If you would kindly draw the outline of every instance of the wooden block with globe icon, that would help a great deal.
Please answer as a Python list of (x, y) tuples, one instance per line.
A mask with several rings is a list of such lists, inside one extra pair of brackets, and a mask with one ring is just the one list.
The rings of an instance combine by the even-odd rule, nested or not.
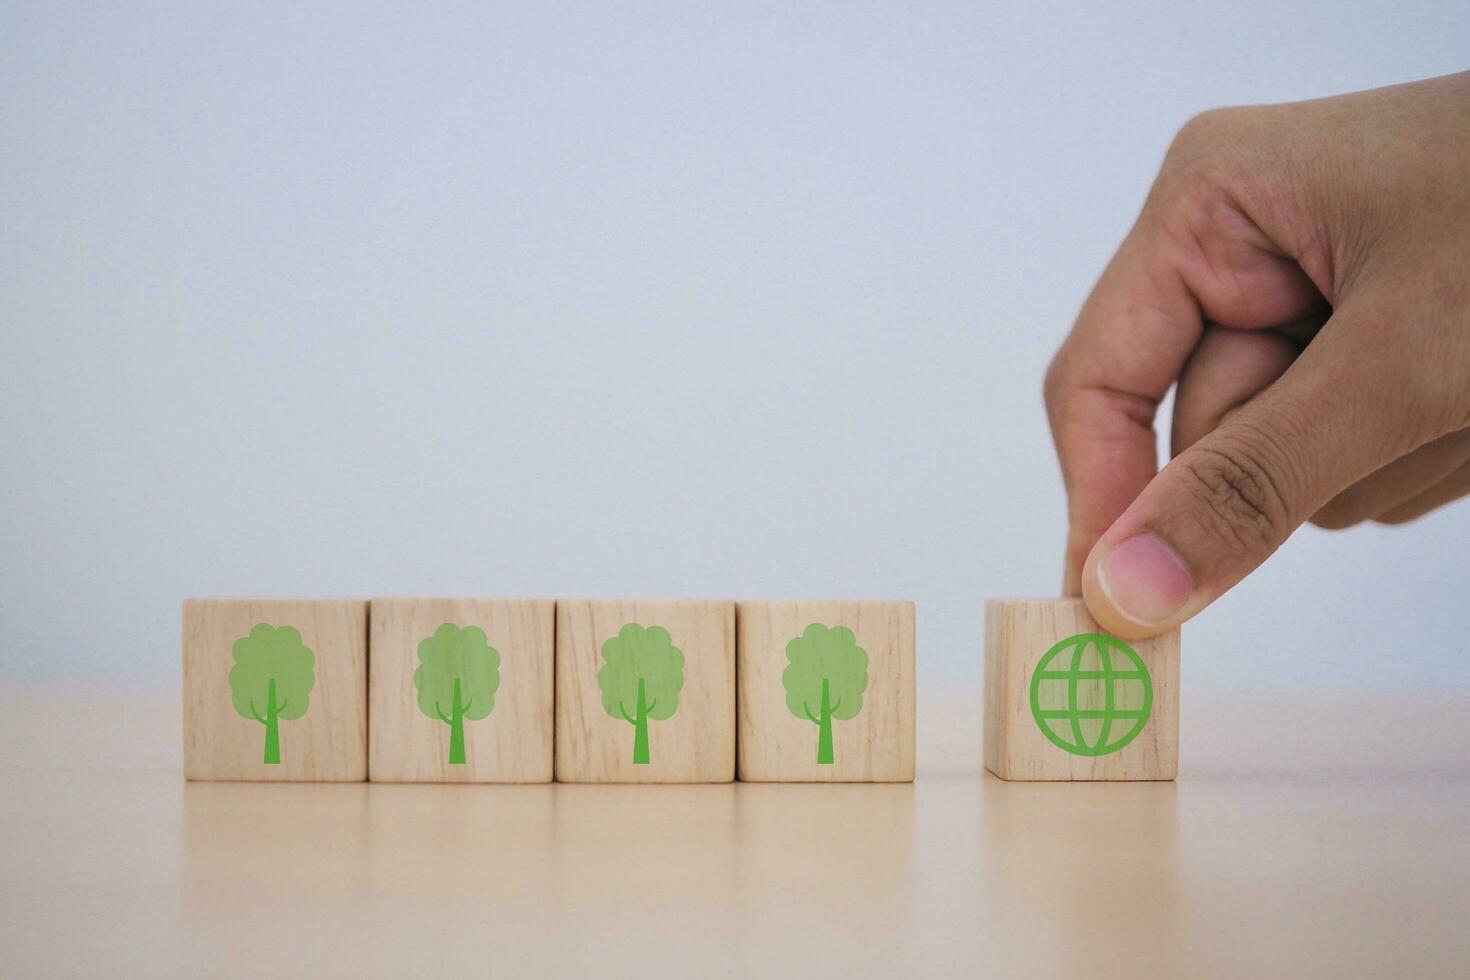
[(737, 604), (738, 666), (738, 779), (756, 782), (910, 782), (915, 775), (915, 605), (910, 601), (743, 601)]
[(1146, 641), (1125, 641), (1103, 633), (1080, 600), (991, 600), (986, 603), (984, 757), (986, 767), (1005, 780), (1173, 780), (1177, 773), (1178, 747), (1180, 633), (1177, 629)]

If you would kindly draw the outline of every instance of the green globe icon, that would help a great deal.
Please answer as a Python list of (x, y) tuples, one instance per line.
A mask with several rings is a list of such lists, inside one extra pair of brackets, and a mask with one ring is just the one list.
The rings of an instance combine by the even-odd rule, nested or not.
[(1152, 704), (1152, 683), (1146, 665), (1134, 650), (1119, 639), (1098, 632), (1072, 636), (1053, 645), (1037, 664), (1030, 685), (1030, 705), (1035, 722), (1048, 740), (1068, 753), (1083, 756), (1103, 756), (1120, 750), (1133, 741), (1146, 725)]

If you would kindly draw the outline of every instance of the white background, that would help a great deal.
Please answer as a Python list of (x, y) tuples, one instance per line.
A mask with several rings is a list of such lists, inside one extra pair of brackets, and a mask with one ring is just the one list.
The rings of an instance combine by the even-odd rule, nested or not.
[[(179, 600), (193, 594), (512, 594), (911, 597), (919, 603), (921, 685), (979, 688), (983, 598), (1054, 593), (1059, 583), (1064, 501), (1040, 402), (1041, 373), (1093, 280), (1131, 222), (1174, 130), (1205, 107), (1325, 95), (1470, 68), (1470, 7), (1463, 2), (1170, 3), (502, 5), (5, 3), (0, 23), (0, 678), (176, 682)], [(1185, 690), (1470, 687), (1470, 505), (1398, 531), (1302, 532), (1265, 569), (1186, 629)]]

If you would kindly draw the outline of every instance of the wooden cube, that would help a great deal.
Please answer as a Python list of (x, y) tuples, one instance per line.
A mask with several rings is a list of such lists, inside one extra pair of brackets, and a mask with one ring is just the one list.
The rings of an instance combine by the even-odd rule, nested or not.
[(1146, 641), (1125, 641), (1103, 634), (1080, 600), (989, 600), (986, 607), (984, 756), (986, 768), (1006, 780), (1173, 780), (1177, 774), (1180, 634), (1178, 629)]
[(739, 779), (747, 781), (913, 781), (915, 772), (915, 608), (912, 602), (764, 601), (737, 604)]
[(726, 601), (557, 600), (556, 611), (556, 668), (555, 771), (558, 782), (727, 782), (733, 780), (735, 757), (735, 605)]
[(362, 781), (367, 773), (367, 602), (359, 600), (195, 599), (183, 605), (183, 737), (185, 778), (202, 780)]
[(554, 604), (552, 600), (385, 598), (372, 600), (370, 614), (369, 739), (369, 779), (390, 782), (477, 782), (546, 783), (552, 778)]

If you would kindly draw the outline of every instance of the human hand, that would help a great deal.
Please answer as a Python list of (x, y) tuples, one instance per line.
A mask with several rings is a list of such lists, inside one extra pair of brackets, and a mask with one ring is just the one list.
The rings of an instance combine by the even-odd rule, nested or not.
[[(1134, 227), (1097, 283), (1046, 375), (1046, 403), (1070, 504), (1064, 592), (1083, 595), (1100, 626), (1127, 639), (1156, 634), (1188, 620), (1254, 570), (1305, 521), (1336, 529), (1368, 520), (1402, 524), (1470, 492), (1470, 77), (1469, 73), (1305, 103), (1211, 111), (1193, 120), (1177, 135)], [(1153, 419), (1160, 401), (1175, 383), (1172, 461), (1158, 471)]]

